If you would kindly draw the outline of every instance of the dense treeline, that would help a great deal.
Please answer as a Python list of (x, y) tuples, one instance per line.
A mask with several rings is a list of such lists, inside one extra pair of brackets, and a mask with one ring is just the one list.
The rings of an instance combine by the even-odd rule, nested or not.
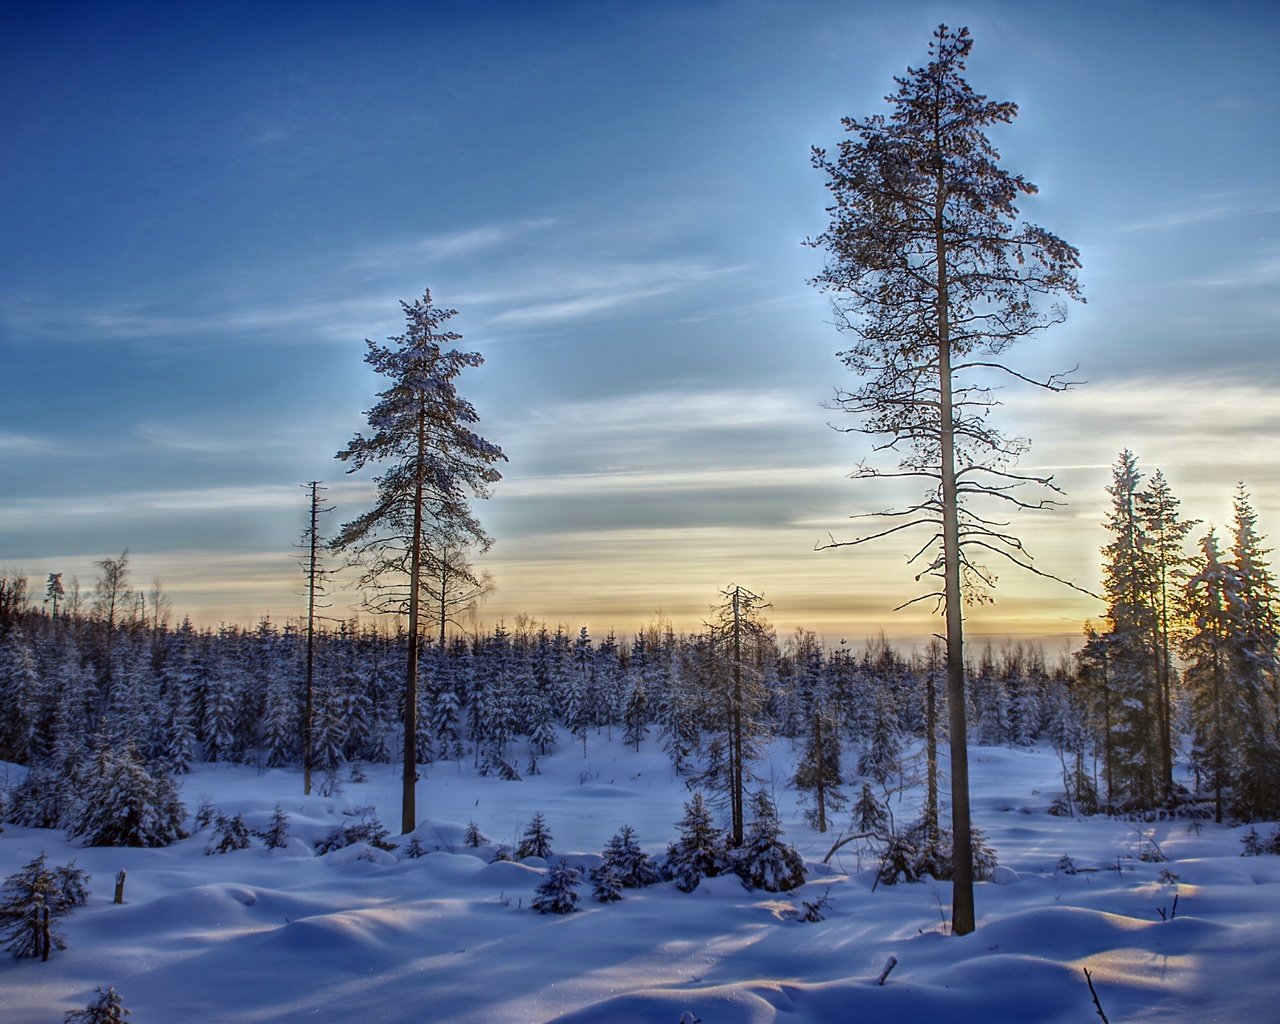
[[(659, 742), (679, 776), (717, 796), (733, 835), (759, 782), (752, 769), (764, 740), (787, 736), (799, 751), (793, 784), (805, 793), (813, 826), (825, 831), (850, 804), (864, 821), (897, 787), (923, 786), (926, 830), (941, 828), (938, 744), (946, 738), (945, 657), (939, 643), (908, 656), (881, 639), (829, 649), (807, 630), (779, 640), (755, 595), (736, 586), (725, 591), (703, 630), (684, 634), (657, 620), (625, 638), (519, 620), (476, 635), (422, 643), (415, 722), (416, 761), (466, 760), (479, 772), (516, 780), (561, 746), (566, 754), (596, 732), (630, 746)], [(980, 744), (1052, 743), (1063, 763), (1062, 813), (1170, 811), (1254, 820), (1280, 815), (1280, 664), (1274, 581), (1247, 494), (1238, 490), (1228, 535), (1205, 531), (1195, 553), (1185, 550), (1193, 530), (1159, 472), (1144, 487), (1135, 456), (1125, 451), (1115, 467), (1103, 579), (1108, 611), (1075, 657), (1050, 666), (1039, 648), (1010, 643), (981, 650), (966, 668), (969, 735)], [(158, 590), (145, 599), (129, 587), (127, 556), (99, 563), (102, 574), (90, 596), (37, 608), (21, 576), (0, 579), (0, 758), (31, 769), (5, 797), (5, 817), (23, 824), (62, 828), (95, 844), (171, 841), (183, 832), (175, 778), (203, 759), (280, 767), (302, 764), (306, 637), (299, 625), (261, 621), (256, 628), (169, 626)], [(392, 761), (403, 744), (405, 636), (356, 621), (319, 629), (315, 642), (311, 765), (332, 787), (345, 765)]]
[[(420, 671), (417, 742), (418, 762), (468, 758), (478, 771), (512, 777), (537, 769), (537, 759), (600, 731), (637, 748), (646, 738), (660, 742), (678, 773), (729, 797), (735, 748), (742, 753), (741, 785), (751, 789), (750, 765), (760, 740), (770, 735), (791, 736), (804, 751), (798, 782), (823, 802), (825, 819), (841, 805), (841, 749), (856, 751), (860, 771), (889, 786), (907, 771), (899, 752), (926, 732), (925, 692), (940, 668), (939, 652), (906, 658), (882, 640), (852, 649), (825, 650), (813, 634), (801, 630), (781, 643), (758, 617), (739, 655), (738, 694), (734, 694), (734, 663), (723, 623), (689, 635), (657, 622), (625, 639), (522, 622), (425, 646)], [(0, 759), (31, 766), (31, 782), (99, 779), (93, 760), (103, 752), (136, 762), (157, 778), (182, 774), (197, 760), (242, 762), (271, 767), (301, 764), (305, 637), (294, 624), (200, 630), (185, 621), (175, 629), (131, 613), (112, 623), (98, 613), (47, 615), (27, 603), (7, 617), (0, 640)], [(390, 762), (399, 750), (404, 636), (353, 622), (317, 633), (313, 763), (321, 775), (353, 762)], [(1062, 665), (1050, 672), (1036, 649), (1012, 645), (987, 653), (973, 671), (974, 727), (983, 742), (1030, 742), (1062, 728), (1058, 720), (1072, 704), (1070, 679)], [(9, 817), (31, 824), (68, 826), (66, 796), (79, 786), (43, 786), (35, 807), (18, 786), (10, 799)]]

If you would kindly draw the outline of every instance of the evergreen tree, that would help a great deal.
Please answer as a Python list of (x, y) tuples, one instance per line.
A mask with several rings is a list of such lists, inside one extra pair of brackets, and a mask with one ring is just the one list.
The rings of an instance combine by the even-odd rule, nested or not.
[(665, 872), (676, 881), (677, 888), (686, 893), (694, 890), (703, 877), (714, 877), (728, 870), (730, 863), (721, 830), (715, 827), (701, 792), (695, 792), (692, 799), (684, 805), (684, 816), (678, 824), (679, 838), (668, 850)]
[(71, 910), (87, 902), (87, 875), (72, 864), (55, 868), (48, 865), (46, 855), (41, 853), (20, 871), (6, 878), (0, 893), (0, 935), (6, 949), (16, 958), (39, 958), (46, 961), (53, 949), (66, 950), (66, 941), (57, 926), (61, 918)]
[[(371, 436), (357, 435), (337, 458), (350, 463), (352, 473), (371, 463), (391, 463), (375, 481), (379, 493), (374, 508), (342, 527), (333, 543), (334, 548), (354, 550), (366, 558), (366, 581), (381, 586), (379, 607), (406, 613), (408, 645), (405, 676), (402, 832), (411, 832), (416, 825), (416, 718), (423, 565), (430, 555), (426, 540), (432, 523), (483, 544), (488, 538), (468, 507), (468, 494), (484, 499), (500, 476), (494, 464), (505, 459), (502, 449), (479, 436), (472, 428), (479, 419), (471, 403), (458, 396), (454, 381), (465, 368), (482, 365), (482, 356), (453, 349), (460, 336), (444, 327), (457, 311), (435, 307), (428, 290), (415, 304), (400, 303), (407, 320), (407, 332), (384, 347), (369, 340), (366, 362), (392, 382), (368, 414)], [(388, 580), (404, 581), (398, 588)]]
[(1224, 796), (1238, 776), (1237, 763), (1239, 751), (1235, 740), (1242, 726), (1239, 704), (1233, 699), (1235, 688), (1230, 674), (1231, 632), (1230, 608), (1239, 603), (1232, 593), (1237, 579), (1221, 556), (1215, 531), (1211, 529), (1200, 541), (1201, 557), (1197, 572), (1187, 581), (1185, 603), (1192, 625), (1181, 648), (1186, 661), (1185, 683), (1190, 695), (1190, 716), (1194, 760), (1206, 773), (1205, 780), (1214, 793), (1215, 822), (1223, 822)]
[(223, 854), (250, 848), (250, 834), (241, 814), (237, 813), (233, 816), (219, 814), (216, 819), (214, 835), (205, 850), (206, 855)]
[(1151, 646), (1156, 678), (1156, 709), (1158, 716), (1161, 781), (1167, 793), (1173, 790), (1174, 732), (1174, 712), (1177, 678), (1173, 660), (1178, 611), (1190, 560), (1185, 551), (1186, 540), (1199, 521), (1182, 519), (1179, 512), (1180, 502), (1173, 494), (1162, 472), (1157, 468), (1144, 489), (1137, 496), (1137, 508), (1142, 520), (1144, 544), (1152, 610), (1152, 629)]
[(551, 845), (552, 836), (543, 818), (542, 814), (539, 810), (534, 815), (516, 847), (514, 855), (517, 860), (533, 857), (548, 859), (552, 853)]
[(64, 1015), (64, 1024), (124, 1024), (125, 1018), (132, 1015), (132, 1011), (124, 1006), (120, 995), (109, 985), (105, 990), (98, 986), (98, 997), (83, 1010), (69, 1011)]
[(628, 825), (623, 825), (621, 829), (610, 838), (602, 853), (602, 867), (624, 888), (641, 888), (659, 880), (659, 872), (649, 855), (643, 852), (638, 844), (634, 830)]
[(543, 881), (537, 887), (531, 908), (539, 913), (567, 914), (576, 911), (580, 897), (576, 890), (581, 880), (581, 872), (561, 860), (551, 867)]
[(764, 669), (774, 644), (774, 632), (761, 613), (765, 605), (761, 597), (736, 585), (722, 591), (723, 602), (714, 606), (701, 661), (701, 681), (705, 701), (701, 720), (714, 733), (705, 751), (705, 763), (693, 782), (715, 789), (727, 803), (730, 815), (729, 841), (734, 847), (742, 845), (745, 837), (745, 803), (748, 784), (758, 782), (751, 768), (760, 755), (759, 745), (766, 730)]
[[(1077, 250), (1041, 227), (1018, 223), (1017, 197), (1037, 191), (1031, 183), (1002, 169), (986, 129), (1013, 121), (1018, 107), (977, 94), (963, 77), (972, 42), (967, 30), (938, 26), (927, 65), (897, 79), (889, 116), (843, 120), (848, 136), (834, 160), (815, 148), (812, 162), (825, 173), (833, 197), (828, 228), (810, 244), (825, 248), (831, 259), (813, 283), (835, 295), (836, 324), (854, 334), (854, 343), (841, 359), (865, 381), (852, 392), (838, 392), (835, 405), (862, 418), (857, 430), (879, 436), (878, 448), (901, 451), (899, 466), (886, 475), (925, 478), (926, 498), (893, 514), (890, 526), (848, 543), (858, 544), (920, 525), (932, 535), (916, 555), (937, 583), (935, 592), (916, 599), (941, 600), (946, 622), (953, 814), (956, 822), (956, 871), (953, 889), (953, 933), (963, 936), (974, 929), (971, 864), (962, 608), (964, 592), (985, 591), (994, 577), (974, 556), (996, 554), (1040, 576), (1015, 535), (972, 507), (981, 501), (1029, 509), (1047, 504), (1017, 497), (1011, 488), (1022, 482), (1052, 487), (1051, 479), (1015, 472), (1027, 441), (1003, 436), (987, 418), (998, 397), (988, 381), (994, 370), (1028, 381), (1001, 361), (1010, 345), (1064, 318), (1061, 306), (1041, 310), (1041, 299), (1058, 295), (1079, 299)], [(1053, 392), (1066, 387), (1060, 377), (1034, 382)], [(873, 477), (887, 474), (865, 464), (854, 476)]]
[(182, 824), (186, 814), (175, 780), (160, 768), (147, 768), (131, 745), (118, 755), (109, 749), (104, 738), (99, 736), (99, 748), (93, 769), (67, 825), (68, 838), (81, 838), (85, 846), (104, 847), (118, 846), (161, 847), (186, 837)]
[(1226, 593), (1229, 637), (1228, 663), (1242, 729), (1236, 739), (1240, 752), (1240, 774), (1233, 796), (1234, 812), (1243, 818), (1260, 819), (1280, 818), (1280, 621), (1277, 617), (1275, 577), (1264, 558), (1269, 552), (1256, 528), (1256, 515), (1242, 483), (1233, 501), (1233, 532), (1230, 565), (1233, 583)]
[(1156, 670), (1157, 655), (1152, 642), (1157, 633), (1158, 614), (1153, 602), (1147, 537), (1138, 504), (1142, 476), (1133, 453), (1125, 449), (1114, 466), (1112, 483), (1107, 490), (1112, 498), (1112, 510), (1107, 523), (1113, 539), (1104, 547), (1103, 588), (1107, 603), (1105, 645), (1109, 739), (1113, 756), (1110, 801), (1121, 795), (1131, 806), (1146, 807), (1154, 805), (1163, 789), (1160, 718), (1161, 687)]
[(287, 846), (289, 835), (289, 818), (278, 802), (274, 809), (273, 814), (267, 829), (260, 834), (267, 849), (278, 849)]
[(747, 887), (771, 892), (788, 891), (804, 883), (806, 875), (803, 859), (792, 845), (781, 841), (782, 830), (775, 806), (762, 789), (753, 794), (752, 803), (753, 819), (750, 823), (745, 842), (734, 854), (733, 866)]

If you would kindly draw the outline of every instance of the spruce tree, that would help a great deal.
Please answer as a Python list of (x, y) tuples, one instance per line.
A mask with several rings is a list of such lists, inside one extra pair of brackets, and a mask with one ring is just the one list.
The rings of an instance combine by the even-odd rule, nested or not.
[(734, 852), (734, 869), (747, 887), (771, 892), (788, 891), (804, 883), (806, 871), (803, 859), (792, 845), (782, 842), (782, 827), (774, 804), (762, 789), (752, 796), (752, 817), (743, 846)]
[(542, 814), (539, 810), (534, 815), (516, 847), (514, 855), (519, 861), (530, 857), (545, 859), (550, 858), (552, 851), (551, 846), (552, 836), (543, 818)]
[(66, 942), (58, 926), (61, 918), (74, 908), (87, 902), (87, 875), (72, 864), (60, 867), (50, 867), (45, 854), (41, 853), (20, 871), (6, 878), (0, 890), (0, 939), (15, 958), (37, 958), (47, 961), (53, 949), (66, 950)]
[(676, 881), (677, 888), (686, 893), (694, 890), (703, 877), (714, 877), (725, 872), (730, 864), (722, 831), (715, 827), (701, 792), (695, 792), (691, 800), (684, 805), (684, 815), (678, 824), (679, 838), (669, 849), (665, 866), (666, 873)]
[(64, 1024), (124, 1024), (125, 1018), (132, 1015), (132, 1011), (125, 1007), (119, 994), (109, 985), (105, 990), (98, 986), (96, 1000), (82, 1010), (68, 1011), (64, 1016)]
[(1237, 738), (1241, 756), (1240, 775), (1234, 793), (1235, 814), (1246, 818), (1265, 819), (1280, 817), (1280, 620), (1277, 616), (1275, 576), (1266, 561), (1267, 550), (1256, 528), (1256, 514), (1242, 483), (1233, 500), (1233, 526), (1230, 565), (1233, 583), (1227, 593), (1229, 644), (1229, 668), (1242, 727)]
[(543, 881), (537, 887), (531, 908), (539, 913), (567, 914), (576, 911), (580, 897), (576, 889), (581, 880), (581, 872), (561, 860), (551, 867)]
[(1200, 541), (1201, 557), (1196, 571), (1186, 583), (1185, 605), (1190, 621), (1190, 629), (1182, 645), (1182, 654), (1186, 662), (1185, 683), (1190, 696), (1190, 721), (1195, 762), (1206, 772), (1205, 781), (1213, 792), (1215, 822), (1222, 823), (1224, 814), (1224, 793), (1229, 792), (1237, 773), (1238, 748), (1235, 741), (1241, 725), (1238, 704), (1233, 700), (1234, 686), (1230, 674), (1231, 634), (1229, 608), (1238, 602), (1232, 593), (1236, 578), (1222, 558), (1215, 530), (1211, 529)]

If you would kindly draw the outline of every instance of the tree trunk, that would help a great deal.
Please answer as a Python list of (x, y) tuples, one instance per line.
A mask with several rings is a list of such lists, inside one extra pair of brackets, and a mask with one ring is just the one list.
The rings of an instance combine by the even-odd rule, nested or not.
[(421, 546), (423, 531), (423, 498), (424, 494), (426, 442), (425, 431), (425, 409), (420, 407), (418, 414), (416, 469), (409, 576), (408, 645), (403, 716), (404, 726), (403, 782), (402, 797), (402, 834), (408, 834), (416, 827), (416, 792), (417, 772), (416, 763), (417, 698), (419, 651), (419, 584), (421, 568)]
[(934, 216), (938, 295), (936, 305), (937, 315), (942, 517), (943, 521), (944, 583), (947, 659), (947, 694), (950, 716), (951, 780), (953, 844), (952, 933), (957, 936), (971, 933), (975, 926), (965, 698), (962, 621), (961, 563), (953, 411), (952, 377), (949, 326), (949, 291), (947, 243), (945, 235), (945, 170), (940, 164), (936, 170), (937, 182)]

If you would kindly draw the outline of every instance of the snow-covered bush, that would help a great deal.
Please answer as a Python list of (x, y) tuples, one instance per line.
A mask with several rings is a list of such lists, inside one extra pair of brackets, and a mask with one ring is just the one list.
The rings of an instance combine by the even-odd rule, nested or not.
[(83, 783), (83, 769), (78, 757), (70, 757), (64, 761), (49, 758), (36, 761), (30, 767), (24, 779), (10, 791), (4, 819), (19, 825), (36, 828), (55, 828), (64, 827), (76, 805), (76, 798)]
[(411, 859), (417, 859), (423, 857), (429, 852), (422, 843), (420, 838), (415, 833), (404, 849), (404, 857)]
[(576, 889), (581, 880), (581, 872), (561, 860), (549, 870), (547, 875), (537, 888), (530, 908), (540, 913), (568, 914), (576, 910), (580, 898)]
[(1251, 826), (1241, 841), (1243, 847), (1241, 856), (1259, 856), (1263, 854), (1280, 854), (1280, 825), (1267, 840), (1259, 836), (1255, 828)]

